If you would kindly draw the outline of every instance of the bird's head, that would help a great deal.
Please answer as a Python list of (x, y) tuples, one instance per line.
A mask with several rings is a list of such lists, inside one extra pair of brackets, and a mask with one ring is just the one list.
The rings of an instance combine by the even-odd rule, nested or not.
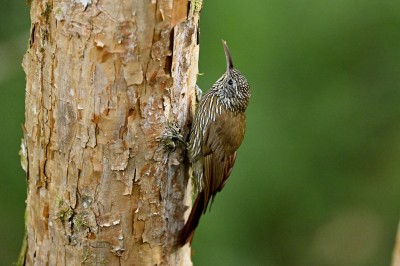
[(233, 63), (231, 55), (228, 47), (225, 41), (222, 41), (226, 59), (226, 71), (220, 80), (220, 91), (223, 101), (224, 105), (229, 105), (235, 109), (240, 109), (240, 111), (244, 111), (247, 107), (250, 96), (250, 87), (248, 82), (244, 75), (241, 74), (239, 70), (235, 69)]

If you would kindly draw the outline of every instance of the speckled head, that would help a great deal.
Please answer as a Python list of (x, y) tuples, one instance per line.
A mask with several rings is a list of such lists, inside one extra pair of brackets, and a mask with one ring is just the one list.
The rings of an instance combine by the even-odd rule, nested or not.
[(247, 107), (251, 94), (249, 84), (245, 76), (241, 74), (239, 70), (235, 69), (233, 63), (230, 51), (225, 41), (223, 39), (222, 42), (226, 59), (226, 71), (219, 81), (217, 81), (219, 89), (218, 94), (222, 103), (224, 104), (224, 106), (232, 111), (244, 111)]

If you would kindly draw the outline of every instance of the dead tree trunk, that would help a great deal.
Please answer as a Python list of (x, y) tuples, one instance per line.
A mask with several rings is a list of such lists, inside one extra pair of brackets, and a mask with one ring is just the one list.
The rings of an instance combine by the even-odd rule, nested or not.
[(25, 265), (191, 265), (189, 247), (174, 249), (176, 233), (184, 225), (183, 215), (190, 200), (184, 148), (167, 151), (168, 145), (160, 140), (168, 124), (173, 124), (187, 135), (196, 79), (198, 58), (198, 18), (202, 1), (174, 0), (143, 1), (139, 0), (32, 0), (31, 5), (31, 39), (23, 63), (27, 81), (26, 90), (25, 135), (22, 148), (23, 164), (27, 171), (28, 185), (27, 208), (27, 247), (25, 253)]

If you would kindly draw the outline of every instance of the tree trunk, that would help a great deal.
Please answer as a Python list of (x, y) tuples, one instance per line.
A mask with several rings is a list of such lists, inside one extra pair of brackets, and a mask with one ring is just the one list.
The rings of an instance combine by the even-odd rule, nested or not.
[(31, 36), (28, 50), (22, 63), (27, 76), (24, 136), (22, 147), (22, 161), (28, 177), (27, 214), (27, 242), (25, 265), (190, 265), (190, 247), (178, 248), (174, 245), (178, 231), (184, 224), (183, 215), (191, 201), (187, 172), (188, 168), (183, 147), (171, 148), (174, 143), (162, 142), (168, 124), (180, 130), (183, 136), (187, 135), (191, 109), (194, 102), (198, 59), (198, 18), (202, 1), (174, 0), (143, 1), (139, 0), (61, 0), (57, 1), (33, 0), (31, 4)]
[(393, 253), (392, 262), (392, 266), (400, 266), (400, 222), (399, 224), (396, 237)]

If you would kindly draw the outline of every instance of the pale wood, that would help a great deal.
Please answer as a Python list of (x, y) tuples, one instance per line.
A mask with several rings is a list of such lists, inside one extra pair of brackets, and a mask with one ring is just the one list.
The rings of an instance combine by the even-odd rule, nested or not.
[(25, 265), (191, 265), (190, 247), (178, 248), (174, 246), (178, 231), (184, 224), (183, 215), (191, 202), (184, 148), (165, 151), (161, 140), (167, 124), (174, 124), (187, 136), (198, 68), (198, 23), (201, 1), (173, 0), (146, 1), (140, 0), (64, 0), (54, 1), (34, 0), (31, 4), (31, 40), (22, 64), (26, 73), (26, 106), (23, 144), (21, 152), (23, 165), (27, 172), (28, 182), (27, 211), (27, 244)]
[(392, 262), (392, 266), (400, 266), (400, 222), (398, 228), (398, 229), (396, 237), (395, 247), (394, 248)]

